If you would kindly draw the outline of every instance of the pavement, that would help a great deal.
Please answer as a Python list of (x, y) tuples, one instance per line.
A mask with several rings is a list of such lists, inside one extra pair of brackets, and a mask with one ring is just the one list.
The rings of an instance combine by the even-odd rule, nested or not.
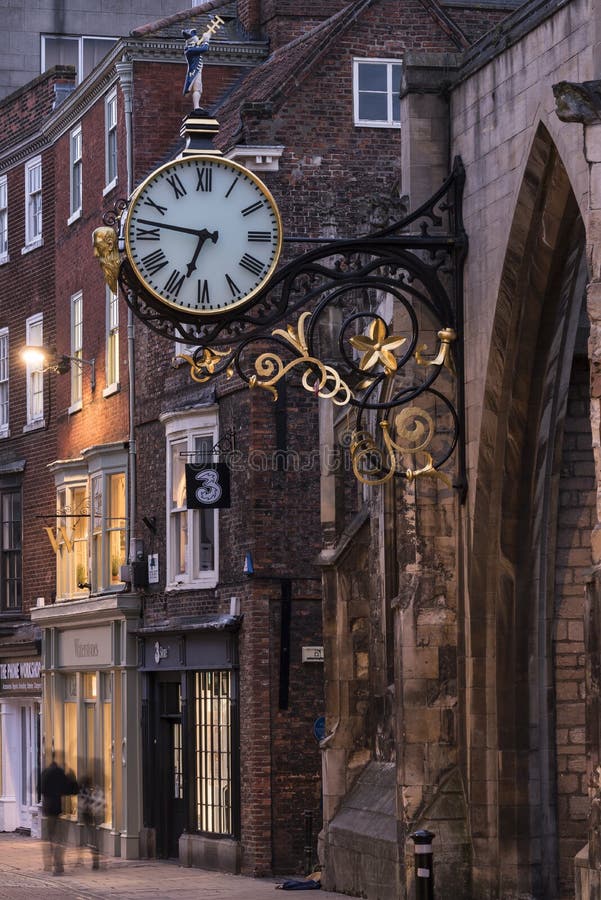
[[(0, 833), (0, 900), (105, 900), (112, 897), (121, 900), (146, 900), (151, 897), (166, 900), (276, 900), (283, 897), (306, 896), (306, 892), (282, 891), (276, 889), (286, 878), (252, 878), (178, 866), (177, 862), (152, 860), (129, 860), (102, 858), (99, 869), (93, 870), (89, 851), (83, 849), (84, 857), (80, 859), (81, 848), (67, 848), (65, 856), (65, 873), (56, 877), (43, 869), (42, 841), (14, 833)], [(332, 899), (347, 896), (333, 892), (321, 890), (312, 892), (311, 896)]]

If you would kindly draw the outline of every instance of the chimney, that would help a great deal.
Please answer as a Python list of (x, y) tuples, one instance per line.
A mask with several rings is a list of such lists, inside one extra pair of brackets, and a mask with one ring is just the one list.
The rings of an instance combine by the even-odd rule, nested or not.
[(252, 36), (260, 34), (261, 16), (261, 0), (238, 0), (237, 7), (239, 21), (246, 31)]

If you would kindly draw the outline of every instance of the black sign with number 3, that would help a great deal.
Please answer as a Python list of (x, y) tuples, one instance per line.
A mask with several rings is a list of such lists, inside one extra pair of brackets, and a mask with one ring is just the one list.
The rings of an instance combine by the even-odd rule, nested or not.
[(185, 468), (186, 476), (186, 496), (188, 509), (216, 508), (225, 508), (230, 507), (230, 472), (226, 463), (208, 463), (206, 464), (186, 464)]

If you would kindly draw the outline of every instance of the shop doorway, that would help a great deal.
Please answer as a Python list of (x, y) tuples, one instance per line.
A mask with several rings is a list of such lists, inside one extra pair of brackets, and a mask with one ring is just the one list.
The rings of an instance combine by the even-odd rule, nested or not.
[(157, 773), (159, 780), (158, 786), (157, 856), (161, 858), (177, 858), (179, 854), (179, 838), (185, 826), (184, 775), (184, 757), (182, 723), (182, 697), (180, 675), (172, 672), (157, 683), (156, 697), (158, 706), (157, 713)]
[(39, 801), (38, 790), (40, 755), (40, 704), (35, 702), (20, 705), (19, 709), (20, 739), (19, 753), (20, 757), (20, 787), (17, 798), (17, 829), (29, 833), (32, 827), (32, 813)]

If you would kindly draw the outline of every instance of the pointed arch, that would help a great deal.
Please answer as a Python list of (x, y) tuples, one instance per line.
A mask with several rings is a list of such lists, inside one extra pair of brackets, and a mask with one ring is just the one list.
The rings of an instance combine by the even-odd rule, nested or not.
[(465, 754), (472, 834), (484, 862), (474, 861), (494, 895), (507, 898), (525, 891), (550, 900), (557, 896), (557, 828), (553, 656), (554, 600), (554, 559), (560, 457), (569, 381), (586, 280), (584, 228), (566, 170), (547, 129), (541, 125), (536, 134), (517, 200), (502, 272), (491, 338), (478, 457), (471, 550), (468, 562), (465, 646), (466, 711)]

